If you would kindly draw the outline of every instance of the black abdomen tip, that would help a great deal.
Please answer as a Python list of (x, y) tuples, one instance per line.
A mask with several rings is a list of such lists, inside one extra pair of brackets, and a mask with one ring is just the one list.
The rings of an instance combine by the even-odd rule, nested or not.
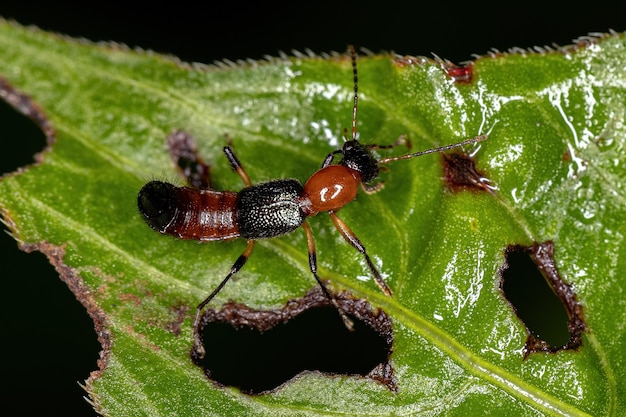
[(177, 211), (177, 194), (175, 185), (160, 181), (151, 181), (143, 186), (138, 195), (138, 208), (147, 224), (152, 228), (163, 233), (175, 216)]

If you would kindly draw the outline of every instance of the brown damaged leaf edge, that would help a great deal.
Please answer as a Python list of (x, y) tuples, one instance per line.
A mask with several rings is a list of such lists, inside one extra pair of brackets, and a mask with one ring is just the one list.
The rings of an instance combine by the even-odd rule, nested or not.
[(258, 310), (230, 301), (219, 310), (206, 309), (200, 321), (199, 328), (205, 355), (195, 347), (190, 351), (193, 362), (204, 370), (205, 374), (219, 386), (236, 386), (244, 393), (252, 395), (270, 392), (307, 372), (317, 372), (333, 376), (345, 375), (368, 378), (381, 384), (394, 393), (398, 391), (391, 360), (393, 337), (391, 321), (384, 311), (372, 307), (366, 300), (353, 298), (346, 293), (337, 294), (337, 300), (341, 309), (355, 319), (354, 331), (347, 330), (336, 314), (335, 307), (321, 289), (317, 287), (307, 293), (304, 297), (288, 301), (282, 309)]
[(455, 65), (446, 61), (444, 68), (449, 76), (457, 83), (471, 84), (473, 80), (473, 62), (470, 62), (463, 65)]
[(56, 142), (56, 133), (54, 129), (46, 116), (39, 106), (27, 95), (22, 93), (17, 90), (8, 82), (2, 77), (0, 77), (0, 98), (13, 107), (16, 111), (32, 120), (41, 130), (45, 136), (48, 145), (44, 151), (35, 155), (35, 161), (40, 164), (43, 160), (43, 154), (48, 151), (52, 145)]
[(474, 54), (474, 60), (456, 64), (450, 61), (436, 56), (429, 58), (423, 56), (397, 55), (393, 57), (394, 63), (399, 67), (404, 67), (429, 63), (437, 63), (454, 82), (461, 84), (471, 84), (474, 80), (475, 76), (474, 69), (475, 62), (484, 57), (495, 58), (510, 55), (543, 55), (551, 53), (569, 54), (596, 44), (602, 40), (615, 35), (615, 31), (611, 30), (606, 33), (595, 33), (575, 39), (573, 43), (563, 46), (535, 46), (531, 48), (524, 48), (514, 47), (504, 51), (493, 49), (484, 55), (480, 55)]
[(189, 185), (194, 188), (201, 189), (210, 189), (210, 167), (202, 158), (198, 153), (197, 145), (195, 139), (186, 131), (178, 130), (167, 136), (167, 143), (170, 155), (172, 160), (181, 174), (186, 178)]
[(507, 255), (513, 252), (520, 252), (528, 254), (551, 288), (561, 301), (569, 318), (567, 325), (569, 334), (569, 341), (561, 346), (553, 346), (532, 333), (526, 325), (527, 338), (524, 348), (524, 360), (531, 354), (540, 352), (549, 353), (555, 353), (562, 350), (576, 350), (582, 346), (582, 334), (587, 328), (584, 320), (583, 305), (579, 302), (572, 286), (563, 280), (556, 266), (554, 256), (554, 244), (551, 240), (541, 243), (536, 243), (532, 246), (510, 245), (505, 251), (505, 263), (499, 271), (500, 279), (500, 287), (503, 288), (504, 282), (503, 274), (510, 267), (506, 260)]
[(483, 173), (476, 168), (475, 162), (473, 157), (464, 153), (455, 152), (447, 154), (442, 152), (443, 175), (446, 186), (453, 192), (457, 192), (465, 190), (478, 191), (484, 191), (493, 193), (497, 188), (491, 180)]
[[(92, 295), (90, 290), (76, 271), (64, 263), (65, 251), (64, 247), (45, 242), (33, 243), (26, 243), (19, 240), (16, 226), (9, 212), (2, 208), (0, 213), (4, 224), (9, 228), (11, 234), (18, 242), (19, 249), (27, 253), (38, 251), (44, 254), (58, 273), (60, 278), (67, 286), (81, 304), (87, 311), (93, 321), (98, 340), (102, 347), (99, 360), (97, 362), (98, 370), (91, 372), (83, 387), (90, 395), (89, 401), (97, 412), (102, 409), (98, 402), (98, 398), (89, 391), (94, 380), (98, 379), (107, 366), (111, 345), (110, 334), (106, 329), (106, 316), (103, 310), (99, 308)], [(18, 112), (31, 119), (41, 130), (46, 137), (47, 147), (35, 155), (36, 164), (42, 163), (46, 153), (50, 151), (52, 146), (56, 141), (56, 133), (49, 120), (40, 107), (29, 96), (18, 91), (9, 83), (4, 78), (0, 77), (0, 98), (9, 104)], [(26, 168), (19, 168), (17, 173), (23, 172)]]
[[(102, 373), (106, 369), (111, 346), (111, 336), (109, 332), (106, 328), (107, 319), (103, 310), (99, 308), (90, 290), (85, 284), (83, 280), (75, 270), (64, 263), (65, 251), (64, 247), (51, 244), (47, 242), (43, 242), (36, 244), (20, 243), (19, 248), (27, 253), (38, 251), (44, 254), (58, 273), (60, 278), (68, 287), (76, 298), (87, 311), (94, 324), (94, 328), (96, 332), (98, 341), (102, 347), (99, 358), (97, 362), (98, 370), (91, 372), (89, 378), (85, 381), (86, 385), (80, 385), (91, 395), (87, 401), (93, 406), (95, 411), (99, 412), (102, 408), (98, 402), (98, 397), (90, 391), (90, 387), (94, 381), (100, 377)], [(7, 220), (6, 213), (3, 214)]]
[[(434, 61), (439, 64), (449, 77), (457, 83), (462, 84), (471, 84), (474, 78), (473, 67), (474, 63), (472, 61), (459, 65), (457, 65), (448, 60), (444, 60), (437, 57)], [(400, 67), (404, 67), (423, 64), (427, 62), (433, 62), (433, 60), (424, 57), (404, 56), (394, 56), (394, 64)]]
[(185, 318), (187, 318), (190, 310), (190, 306), (180, 303), (169, 308), (171, 314), (173, 315), (174, 319), (166, 323), (165, 329), (170, 332), (175, 336), (180, 336), (182, 332), (182, 328)]

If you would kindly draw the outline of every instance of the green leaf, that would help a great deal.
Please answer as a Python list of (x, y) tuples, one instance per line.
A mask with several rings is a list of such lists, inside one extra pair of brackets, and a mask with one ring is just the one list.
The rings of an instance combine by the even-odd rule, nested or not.
[[(359, 58), (359, 132), (362, 143), (391, 144), (402, 134), (408, 134), (415, 150), (456, 142), (479, 134), (490, 133), (474, 157), (479, 170), (498, 188), (494, 191), (449, 190), (442, 180), (442, 160), (437, 154), (390, 164), (383, 190), (370, 196), (363, 193), (339, 213), (364, 243), (395, 293), (391, 299), (382, 294), (368, 276), (362, 257), (344, 242), (324, 214), (312, 219), (321, 273), (335, 290), (344, 289), (384, 310), (392, 318), (394, 343), (391, 359), (398, 388), (397, 394), (370, 379), (306, 373), (268, 394), (249, 396), (210, 383), (190, 359), (193, 308), (219, 283), (246, 245), (242, 240), (201, 244), (160, 235), (147, 227), (136, 210), (137, 191), (152, 177), (182, 183), (167, 152), (165, 137), (177, 128), (192, 133), (211, 168), (214, 188), (238, 190), (241, 182), (220, 152), (227, 132), (253, 182), (294, 176), (304, 182), (320, 165), (326, 155), (341, 144), (342, 129), (351, 123), (352, 74), (349, 60), (342, 56), (296, 57), (221, 67), (191, 66), (166, 57), (110, 45), (89, 44), (2, 22), (0, 28), (0, 90), (4, 99), (35, 117), (39, 114), (22, 92), (39, 105), (55, 141), (41, 163), (0, 181), (0, 206), (14, 236), (26, 248), (44, 251), (93, 318), (104, 350), (100, 370), (85, 383), (96, 409), (106, 415), (416, 415), (623, 415), (626, 411), (624, 274), (625, 264), (625, 146), (626, 40), (621, 33), (583, 40), (577, 46), (539, 53), (497, 54), (476, 59), (471, 82), (456, 81), (446, 72), (446, 62), (378, 55)], [(526, 330), (498, 289), (507, 246), (553, 241), (555, 265), (563, 279), (574, 287), (587, 326), (580, 349), (523, 356)], [(316, 285), (309, 272), (304, 232), (298, 231), (284, 237), (260, 241), (247, 265), (211, 304), (215, 308), (230, 298), (258, 309), (279, 308)]]

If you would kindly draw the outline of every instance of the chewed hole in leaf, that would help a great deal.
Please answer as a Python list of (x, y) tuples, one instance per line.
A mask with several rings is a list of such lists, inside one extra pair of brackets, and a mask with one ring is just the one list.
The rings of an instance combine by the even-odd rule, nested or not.
[(543, 339), (552, 346), (558, 346), (566, 344), (569, 339), (569, 333), (567, 329), (568, 316), (564, 307), (527, 252), (515, 249), (507, 252), (507, 263), (508, 267), (502, 274), (503, 281), (502, 288), (507, 299), (515, 309), (518, 316), (534, 336)]
[(174, 163), (183, 176), (186, 178), (189, 185), (194, 188), (201, 189), (210, 189), (210, 168), (198, 154), (197, 145), (195, 139), (188, 133), (179, 129), (170, 134), (167, 138), (167, 143), (170, 155)]
[[(0, 83), (0, 108), (0, 120), (2, 120), (2, 134), (6, 139), (3, 144), (3, 150), (0, 154), (0, 174), (12, 172), (19, 168), (34, 162), (34, 155), (42, 151), (46, 145), (46, 137), (42, 130), (41, 124), (32, 115), (38, 109), (28, 98), (12, 90), (8, 85)], [(12, 145), (10, 141), (19, 141), (19, 146)], [(43, 121), (43, 115), (39, 116)]]
[(483, 173), (476, 168), (475, 162), (472, 156), (462, 153), (454, 152), (456, 153), (442, 153), (443, 166), (444, 170), (444, 179), (446, 184), (449, 189), (455, 192), (464, 190), (483, 191), (492, 192), (497, 189), (494, 183)]
[(244, 305), (229, 302), (220, 310), (206, 310), (199, 325), (206, 354), (201, 360), (192, 350), (192, 357), (197, 365), (203, 368), (209, 378), (220, 385), (238, 387), (242, 392), (253, 395), (271, 391), (303, 372), (316, 371), (328, 375), (346, 375), (368, 378), (380, 383), (395, 392), (397, 388), (389, 360), (392, 350), (392, 332), (389, 317), (382, 311), (373, 309), (367, 301), (338, 296), (338, 302), (354, 322), (354, 331), (347, 330), (338, 313), (321, 291), (315, 289), (302, 298), (288, 302), (282, 310), (254, 310)]
[(554, 257), (554, 247), (552, 241), (531, 246), (511, 245), (505, 250), (505, 263), (500, 271), (502, 292), (526, 328), (527, 338), (524, 348), (525, 357), (534, 352), (555, 352), (565, 349), (576, 349), (582, 345), (582, 333), (585, 329), (582, 313), (582, 306), (578, 302), (572, 286), (564, 282), (555, 266)]

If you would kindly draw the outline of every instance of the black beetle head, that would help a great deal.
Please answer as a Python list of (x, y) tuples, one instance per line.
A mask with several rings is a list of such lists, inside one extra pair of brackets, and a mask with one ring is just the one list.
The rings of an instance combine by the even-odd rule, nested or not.
[(376, 159), (366, 147), (362, 145), (356, 140), (345, 141), (342, 150), (342, 159), (340, 163), (342, 165), (352, 169), (360, 173), (362, 182), (366, 183), (377, 177), (379, 172), (378, 163)]

